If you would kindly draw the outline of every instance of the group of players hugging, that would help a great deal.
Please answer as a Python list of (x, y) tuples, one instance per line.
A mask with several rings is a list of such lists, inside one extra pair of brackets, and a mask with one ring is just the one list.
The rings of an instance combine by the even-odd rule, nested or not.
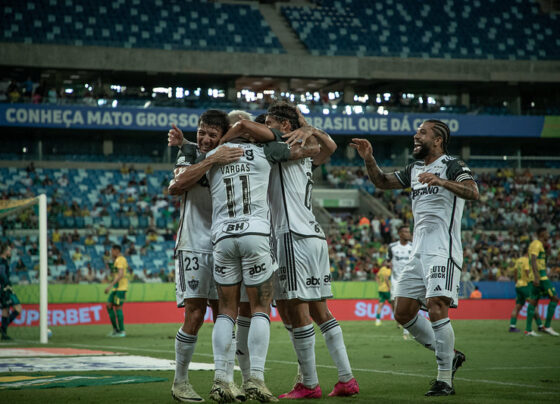
[[(327, 308), (327, 299), (332, 297), (329, 257), (325, 235), (312, 210), (313, 169), (326, 162), (336, 148), (335, 142), (324, 132), (307, 124), (297, 107), (284, 101), (271, 104), (266, 113), (255, 118), (243, 111), (209, 110), (200, 115), (195, 143), (185, 140), (182, 131), (174, 125), (168, 134), (168, 145), (180, 148), (168, 193), (181, 197), (180, 221), (175, 250), (176, 289), (177, 305), (185, 308), (185, 320), (175, 336), (176, 370), (171, 392), (177, 401), (203, 401), (189, 382), (188, 370), (208, 305), (212, 307), (215, 321), (212, 338), (215, 373), (209, 397), (218, 402), (232, 402), (250, 399), (266, 402), (288, 399), (320, 398), (322, 394), (316, 370), (314, 321), (318, 326), (338, 372), (338, 381), (328, 396), (352, 396), (359, 393), (359, 386), (352, 373), (340, 325)], [(465, 199), (478, 200), (478, 189), (470, 171), (464, 163), (448, 155), (449, 128), (442, 121), (430, 120), (423, 123), (414, 136), (414, 157), (420, 160), (395, 173), (385, 173), (376, 165), (371, 144), (366, 139), (353, 139), (352, 145), (364, 160), (370, 179), (380, 189), (411, 189), (415, 229), (408, 272), (396, 286), (395, 317), (418, 342), (436, 353), (439, 375), (425, 395), (432, 396), (455, 394), (452, 378), (465, 359), (465, 355), (454, 349), (454, 335), (446, 310), (456, 306), (462, 256), (460, 224)], [(266, 387), (264, 376), (265, 363), (270, 337), (270, 304), (275, 305), (292, 342), (299, 364), (296, 381), (292, 390), (277, 397)], [(242, 386), (235, 385), (233, 371), (236, 356), (242, 373)], [(420, 307), (429, 311), (430, 320), (418, 314)]]

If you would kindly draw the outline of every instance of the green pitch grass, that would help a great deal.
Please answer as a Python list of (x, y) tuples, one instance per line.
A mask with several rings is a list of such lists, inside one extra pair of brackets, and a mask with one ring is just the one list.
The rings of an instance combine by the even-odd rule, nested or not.
[[(540, 339), (507, 333), (508, 321), (453, 321), (456, 338), (456, 347), (466, 353), (467, 361), (457, 373), (455, 380), (456, 396), (427, 398), (422, 395), (428, 390), (430, 380), (436, 376), (436, 366), (434, 354), (415, 342), (403, 340), (402, 333), (393, 322), (384, 322), (381, 327), (375, 327), (373, 322), (343, 322), (342, 326), (350, 360), (361, 390), (356, 398), (326, 398), (338, 378), (320, 332), (317, 328), (316, 348), (318, 371), (324, 399), (329, 402), (352, 403), (452, 402), (465, 403), (560, 402), (560, 338), (543, 335)], [(174, 337), (179, 325), (127, 325), (127, 338), (118, 339), (106, 337), (109, 326), (80, 326), (52, 327), (53, 337), (48, 346), (100, 349), (131, 354), (174, 359)], [(0, 391), (2, 403), (172, 403), (170, 389), (173, 378), (173, 371), (143, 371), (118, 373), (165, 377), (167, 382), (114, 386), (71, 388), (56, 388), (45, 390)], [(296, 358), (287, 334), (280, 323), (272, 323), (271, 341), (267, 363), (266, 382), (273, 393), (280, 394), (290, 390), (296, 373)], [(193, 361), (212, 363), (211, 325), (206, 323), (200, 333)], [(212, 381), (212, 371), (190, 372), (190, 379), (196, 390), (207, 400)], [(34, 346), (29, 343), (16, 343), (2, 346)], [(240, 383), (241, 375), (236, 371), (236, 381)], [(556, 321), (553, 326), (560, 330), (560, 322)], [(110, 372), (90, 372), (96, 374)]]

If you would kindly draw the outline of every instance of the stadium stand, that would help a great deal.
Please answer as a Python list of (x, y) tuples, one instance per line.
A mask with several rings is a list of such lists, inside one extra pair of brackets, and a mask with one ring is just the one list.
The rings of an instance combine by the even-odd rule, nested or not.
[[(50, 281), (71, 283), (102, 280), (106, 274), (104, 255), (112, 243), (121, 244), (133, 270), (133, 279), (140, 282), (160, 282), (173, 276), (174, 231), (178, 218), (178, 200), (167, 196), (164, 192), (170, 177), (170, 172), (160, 170), (149, 174), (136, 170), (127, 171), (123, 165), (123, 170), (80, 169), (0, 168), (0, 179), (5, 186), (0, 198), (22, 198), (32, 195), (31, 186), (35, 192), (45, 192), (49, 198), (48, 218), (50, 231), (49, 263)], [(512, 170), (499, 170), (493, 174), (483, 174), (478, 177), (482, 203), (466, 203), (462, 226), (465, 231), (465, 268), (470, 280), (511, 280), (512, 259), (519, 253), (519, 246), (526, 242), (531, 229), (541, 223), (558, 223), (560, 219), (560, 176), (534, 176), (528, 171), (515, 174)], [(371, 280), (384, 259), (388, 243), (395, 239), (398, 226), (412, 221), (408, 195), (400, 191), (377, 191), (373, 188), (372, 193), (397, 217), (389, 218), (372, 215), (363, 223), (362, 217), (354, 213), (336, 213), (327, 229), (331, 263), (334, 278), (340, 280)], [(15, 250), (11, 263), (14, 282), (37, 282), (37, 235), (17, 237), (14, 242)], [(36, 227), (36, 215), (28, 210), (2, 222), (3, 231), (32, 229)], [(349, 183), (356, 187), (373, 187), (362, 170), (357, 176), (350, 172), (340, 173), (339, 183)], [(560, 250), (560, 234), (555, 234), (550, 244), (552, 257), (557, 257)], [(550, 264), (555, 275), (560, 269), (554, 259)]]
[(11, 42), (58, 44), (77, 46), (94, 46), (136, 48), (153, 48), (169, 50), (192, 50), (265, 53), (279, 54), (285, 51), (255, 5), (214, 3), (195, 0), (176, 2), (161, 0), (146, 1), (136, 0), (103, 1), (67, 0), (29, 1), (8, 0), (2, 3), (2, 27), (0, 31), (0, 41)]
[(315, 7), (286, 6), (282, 8), (283, 14), (299, 37), (313, 55), (348, 56), (411, 57), (457, 59), (556, 60), (560, 58), (560, 39), (556, 33), (560, 32), (560, 18), (554, 14), (542, 14), (536, 1), (528, 0), (501, 1), (497, 0), (465, 2), (460, 5), (451, 0), (443, 1), (432, 0), (419, 2), (402, 0), (370, 1), (332, 0), (315, 0)]

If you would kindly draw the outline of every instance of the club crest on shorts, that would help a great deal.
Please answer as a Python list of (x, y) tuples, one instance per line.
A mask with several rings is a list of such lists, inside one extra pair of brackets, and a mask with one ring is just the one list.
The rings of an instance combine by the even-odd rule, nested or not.
[(193, 291), (197, 289), (198, 287), (200, 282), (194, 278), (193, 278), (187, 282), (188, 285)]

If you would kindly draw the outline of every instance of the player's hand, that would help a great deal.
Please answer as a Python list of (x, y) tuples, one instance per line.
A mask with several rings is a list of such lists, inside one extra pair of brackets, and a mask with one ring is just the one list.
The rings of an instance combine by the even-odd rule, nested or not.
[(424, 173), (419, 174), (418, 179), (419, 182), (423, 184), (427, 184), (429, 186), (443, 186), (444, 182), (441, 178), (432, 173), (428, 173), (424, 172)]
[(533, 281), (533, 285), (537, 287), (541, 286), (540, 285), (540, 279), (536, 278)]
[(307, 122), (300, 109), (296, 107), (296, 111), (298, 115), (298, 123), (299, 123), (301, 127), (305, 127), (310, 126), (308, 122)]
[(238, 160), (243, 156), (244, 152), (242, 148), (234, 147), (229, 147), (225, 146), (219, 148), (212, 156), (214, 164), (221, 165), (229, 164), (234, 162)]
[(110, 292), (111, 286), (108, 286), (104, 291), (105, 294), (108, 294)]
[(363, 160), (367, 160), (373, 156), (373, 151), (371, 143), (368, 140), (364, 139), (357, 138), (353, 138), (351, 144), (350, 142), (349, 146), (357, 150), (358, 153)]
[(282, 137), (289, 146), (293, 146), (298, 143), (303, 147), (305, 146), (309, 137), (314, 136), (310, 126), (306, 126), (295, 130), (284, 135)]
[(172, 124), (172, 129), (169, 130), (168, 135), (168, 146), (175, 146), (179, 147), (182, 146), (184, 137), (183, 132), (174, 124)]

